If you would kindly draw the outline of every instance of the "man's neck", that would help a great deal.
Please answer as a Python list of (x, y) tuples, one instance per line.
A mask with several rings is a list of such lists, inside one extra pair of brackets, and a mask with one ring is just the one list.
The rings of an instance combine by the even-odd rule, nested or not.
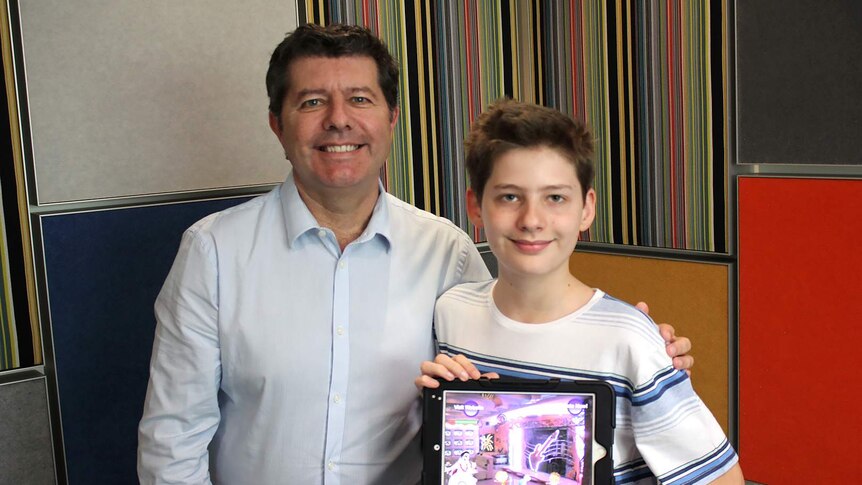
[(334, 232), (340, 248), (344, 250), (346, 246), (360, 236), (369, 222), (380, 193), (376, 185), (373, 190), (353, 191), (338, 189), (328, 192), (312, 194), (297, 182), (297, 188), (301, 198), (320, 226), (328, 228)]
[(505, 316), (519, 322), (528, 323), (544, 323), (556, 320), (574, 312), (586, 304), (593, 296), (594, 290), (578, 280), (568, 272), (530, 277), (507, 274), (502, 270), (493, 291), (493, 297), (496, 306)]

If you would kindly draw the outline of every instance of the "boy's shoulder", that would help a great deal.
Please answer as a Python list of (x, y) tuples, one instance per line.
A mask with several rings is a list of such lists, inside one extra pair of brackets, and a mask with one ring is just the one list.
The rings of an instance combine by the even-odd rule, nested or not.
[(632, 305), (600, 290), (596, 290), (600, 296), (581, 316), (581, 320), (587, 323), (591, 323), (616, 330), (618, 335), (645, 341), (652, 345), (660, 345), (663, 349), (664, 344), (655, 322), (646, 314)]
[(484, 281), (459, 283), (446, 291), (439, 297), (437, 303), (438, 307), (445, 304), (461, 302), (466, 303), (485, 303), (496, 280), (493, 279)]
[(607, 293), (599, 289), (596, 289), (597, 297), (594, 304), (590, 308), (591, 311), (612, 314), (624, 315), (636, 320), (643, 320), (650, 321), (650, 317), (634, 306)]

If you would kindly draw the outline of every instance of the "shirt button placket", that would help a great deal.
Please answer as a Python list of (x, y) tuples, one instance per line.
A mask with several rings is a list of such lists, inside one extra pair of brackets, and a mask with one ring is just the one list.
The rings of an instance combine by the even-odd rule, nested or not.
[(346, 418), (345, 396), (344, 391), (347, 387), (350, 372), (349, 365), (349, 340), (344, 337), (348, 334), (350, 297), (349, 276), (349, 266), (347, 262), (347, 254), (343, 253), (337, 261), (334, 274), (332, 326), (332, 372), (329, 391), (330, 399), (327, 428), (326, 445), (326, 466), (324, 484), (340, 485), (340, 472), (336, 470), (336, 464), (340, 459), (343, 452), (343, 437)]

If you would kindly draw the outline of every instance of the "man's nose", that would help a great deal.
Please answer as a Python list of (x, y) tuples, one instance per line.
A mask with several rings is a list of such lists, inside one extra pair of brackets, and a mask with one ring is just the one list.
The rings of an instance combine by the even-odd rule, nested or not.
[(351, 123), (350, 116), (344, 101), (334, 101), (329, 104), (324, 121), (324, 128), (328, 130), (343, 130), (351, 128)]

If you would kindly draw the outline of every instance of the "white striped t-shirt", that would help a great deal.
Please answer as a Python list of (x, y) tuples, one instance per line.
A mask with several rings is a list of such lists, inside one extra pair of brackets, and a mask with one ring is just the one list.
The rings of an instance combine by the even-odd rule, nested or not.
[(435, 311), (435, 331), (440, 352), (451, 355), (463, 354), (483, 371), (528, 378), (595, 379), (607, 382), (614, 388), (616, 396), (616, 426), (613, 449), (615, 481), (619, 484), (655, 484), (656, 477), (663, 484), (695, 484), (708, 483), (728, 471), (739, 460), (717, 421), (694, 391), (686, 372), (674, 370), (665, 350), (665, 344), (652, 320), (634, 307), (596, 290), (590, 301), (578, 310), (555, 321), (539, 324), (526, 324), (509, 319), (498, 310), (491, 295), (495, 281), (459, 285), (446, 292), (438, 299)]

